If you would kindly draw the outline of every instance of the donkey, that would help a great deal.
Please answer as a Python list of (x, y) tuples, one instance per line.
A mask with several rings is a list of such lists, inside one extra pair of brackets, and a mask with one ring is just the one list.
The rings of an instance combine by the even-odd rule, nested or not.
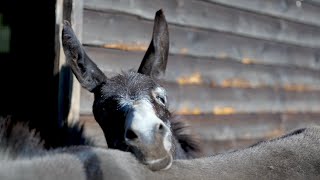
[(169, 37), (168, 26), (162, 10), (160, 9), (155, 15), (152, 39), (150, 44), (143, 58), (138, 71), (131, 70), (113, 77), (107, 77), (89, 57), (74, 33), (69, 22), (65, 21), (62, 34), (63, 47), (67, 62), (83, 88), (94, 94), (93, 113), (96, 120), (103, 130), (109, 148), (132, 152), (141, 162), (147, 165), (154, 170), (166, 169), (170, 167), (173, 159), (182, 159), (198, 157), (201, 152), (199, 140), (188, 128), (188, 126), (181, 121), (177, 121), (168, 109), (168, 102), (166, 90), (160, 85), (160, 81), (165, 72), (167, 62), (169, 47)]
[(170, 169), (163, 171), (153, 171), (141, 163), (130, 153), (113, 149), (109, 149), (87, 146), (77, 146), (53, 149), (53, 150), (42, 149), (41, 141), (39, 141), (37, 135), (28, 129), (24, 125), (18, 124), (8, 130), (8, 122), (0, 126), (0, 179), (13, 180), (22, 179), (29, 180), (47, 180), (66, 179), (71, 180), (100, 179), (116, 180), (123, 179), (135, 180), (152, 179), (157, 180), (170, 179), (175, 180), (182, 179), (186, 180), (203, 179), (231, 180), (235, 179), (240, 180), (246, 180), (267, 179), (265, 180), (302, 179), (314, 180), (320, 178), (320, 127), (311, 127), (302, 129), (298, 129), (278, 138), (262, 142), (250, 147), (209, 157), (204, 157), (187, 160), (174, 160)]

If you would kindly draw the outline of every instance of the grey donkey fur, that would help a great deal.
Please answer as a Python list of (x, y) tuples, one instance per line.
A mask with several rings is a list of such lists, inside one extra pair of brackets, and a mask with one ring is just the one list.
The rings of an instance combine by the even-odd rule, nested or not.
[(177, 179), (189, 180), (202, 179), (215, 179), (222, 180), (235, 179), (239, 180), (270, 179), (276, 180), (293, 179), (306, 179), (311, 180), (320, 178), (320, 127), (312, 127), (303, 129), (299, 129), (278, 138), (256, 144), (250, 147), (231, 152), (219, 154), (214, 156), (200, 158), (189, 160), (174, 160), (170, 169), (159, 171), (152, 171), (144, 165), (139, 162), (131, 153), (110, 149), (106, 149), (84, 146), (79, 146), (63, 148), (51, 150), (42, 150), (41, 144), (36, 135), (25, 126), (18, 124), (18, 128), (11, 128), (9, 133), (7, 119), (0, 119), (1, 124), (0, 139), (0, 179), (11, 180), (23, 179), (28, 180), (55, 180), (59, 179), (78, 180), (84, 179), (111, 180), (129, 179), (133, 180), (154, 179), (152, 180), (168, 179), (172, 180)]

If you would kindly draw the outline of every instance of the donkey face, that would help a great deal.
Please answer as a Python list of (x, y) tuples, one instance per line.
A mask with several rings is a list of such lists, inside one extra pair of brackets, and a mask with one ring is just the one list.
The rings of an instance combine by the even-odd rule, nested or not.
[(169, 168), (172, 162), (172, 136), (169, 119), (170, 113), (167, 108), (167, 99), (165, 89), (156, 82), (159, 77), (164, 74), (166, 68), (169, 45), (169, 37), (167, 24), (164, 15), (160, 9), (155, 16), (153, 35), (152, 40), (137, 72), (131, 71), (109, 78), (108, 79), (92, 60), (87, 55), (74, 33), (69, 23), (65, 22), (62, 34), (63, 47), (68, 63), (77, 79), (83, 87), (94, 94), (93, 113), (97, 121), (103, 130), (109, 147), (133, 152), (137, 158), (154, 170)]

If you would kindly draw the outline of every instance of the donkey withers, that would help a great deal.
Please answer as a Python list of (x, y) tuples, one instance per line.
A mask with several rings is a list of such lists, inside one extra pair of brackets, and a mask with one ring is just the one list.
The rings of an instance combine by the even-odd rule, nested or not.
[(200, 146), (197, 139), (192, 135), (183, 122), (179, 121), (175, 121), (173, 116), (168, 109), (167, 95), (166, 91), (159, 83), (159, 79), (164, 75), (167, 62), (169, 47), (169, 37), (168, 26), (162, 10), (158, 10), (155, 15), (153, 33), (151, 42), (143, 58), (138, 71), (131, 71), (125, 72), (114, 77), (107, 77), (89, 57), (75, 35), (69, 23), (65, 22), (62, 35), (63, 46), (67, 61), (82, 87), (94, 94), (93, 113), (96, 120), (103, 130), (109, 148), (120, 149), (120, 150), (133, 152), (137, 158), (154, 170), (165, 169), (170, 167), (173, 159), (179, 159), (192, 158), (198, 155), (200, 151)]

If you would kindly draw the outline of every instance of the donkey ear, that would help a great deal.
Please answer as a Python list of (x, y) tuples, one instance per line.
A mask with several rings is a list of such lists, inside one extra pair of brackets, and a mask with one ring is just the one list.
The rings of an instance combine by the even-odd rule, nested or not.
[(138, 70), (139, 73), (151, 76), (151, 77), (158, 78), (165, 74), (165, 69), (166, 69), (169, 47), (169, 37), (168, 26), (164, 15), (162, 10), (161, 9), (156, 12), (155, 17), (153, 31), (152, 39), (150, 44), (145, 55), (144, 56), (142, 61)]
[(82, 86), (83, 87), (89, 91), (94, 93), (95, 88), (105, 81), (106, 80), (106, 76), (104, 74), (97, 66), (88, 56), (85, 51), (82, 45), (77, 38), (69, 22), (64, 20), (64, 24), (62, 32), (62, 39), (63, 47), (66, 58), (67, 64), (71, 67), (72, 71)]

